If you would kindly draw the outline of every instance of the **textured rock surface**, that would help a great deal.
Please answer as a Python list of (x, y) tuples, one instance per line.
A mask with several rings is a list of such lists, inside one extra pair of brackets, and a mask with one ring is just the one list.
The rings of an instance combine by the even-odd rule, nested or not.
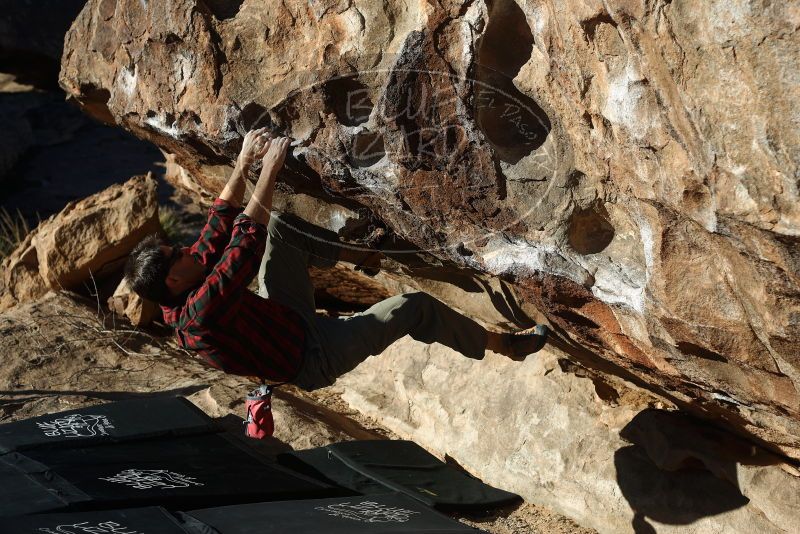
[(93, 276), (100, 277), (118, 270), (135, 244), (145, 236), (160, 231), (155, 179), (148, 175), (131, 178), (126, 184), (113, 186), (81, 201), (68, 204), (61, 212), (42, 222), (0, 265), (0, 310), (40, 297), (50, 289), (73, 288)]
[(489, 1), (424, 3), (351, 1), (167, 0), (160, 2), (90, 0), (67, 34), (60, 85), (92, 115), (123, 127), (163, 147), (208, 191), (218, 191), (246, 128), (267, 124), (300, 140), (284, 179), (288, 193), (301, 191), (340, 211), (327, 223), (365, 245), (425, 252), (394, 254), (392, 269), (408, 277), (466, 284), (477, 295), (492, 281), (503, 291), (489, 293), (477, 317), (496, 324), (526, 326), (539, 312), (576, 347), (572, 354), (583, 363), (649, 387), (676, 403), (718, 420), (800, 459), (800, 276), (800, 203), (798, 197), (799, 11), (794, 3), (684, 0)]
[(770, 453), (679, 414), (641, 408), (658, 404), (653, 397), (641, 392), (597, 386), (590, 379), (563, 372), (555, 356), (548, 352), (519, 364), (491, 354), (483, 361), (471, 361), (440, 345), (425, 346), (406, 337), (379, 356), (370, 359), (336, 383), (352, 407), (375, 418), (402, 437), (412, 439), (443, 456), (447, 455), (486, 481), (521, 494), (527, 501), (544, 505), (602, 533), (654, 532), (665, 533), (778, 533), (795, 531), (800, 510), (800, 472)]

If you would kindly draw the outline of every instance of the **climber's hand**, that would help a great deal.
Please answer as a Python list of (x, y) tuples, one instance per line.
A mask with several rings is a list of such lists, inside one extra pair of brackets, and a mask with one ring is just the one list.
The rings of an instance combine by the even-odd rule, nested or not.
[(243, 213), (252, 218), (255, 222), (266, 225), (269, 221), (274, 189), (278, 173), (284, 161), (289, 144), (290, 138), (280, 137), (271, 140), (268, 147), (262, 157), (262, 170), (249, 201)]
[(241, 151), (237, 159), (237, 164), (243, 168), (249, 168), (257, 158), (261, 158), (269, 145), (272, 138), (271, 134), (265, 127), (260, 129), (252, 130), (245, 135)]
[(268, 147), (263, 150), (262, 161), (262, 167), (261, 176), (274, 178), (277, 174), (284, 162), (289, 145), (291, 140), (287, 137), (279, 137), (271, 140)]

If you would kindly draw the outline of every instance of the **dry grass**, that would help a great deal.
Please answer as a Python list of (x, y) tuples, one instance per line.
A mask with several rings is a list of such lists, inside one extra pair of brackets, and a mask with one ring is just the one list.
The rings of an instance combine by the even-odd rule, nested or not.
[(30, 231), (30, 228), (26, 220), (18, 210), (14, 213), (9, 212), (6, 208), (0, 206), (0, 262), (13, 251), (21, 241), (23, 241)]
[(170, 243), (178, 243), (182, 237), (181, 222), (178, 212), (173, 207), (159, 206), (159, 221), (166, 237)]

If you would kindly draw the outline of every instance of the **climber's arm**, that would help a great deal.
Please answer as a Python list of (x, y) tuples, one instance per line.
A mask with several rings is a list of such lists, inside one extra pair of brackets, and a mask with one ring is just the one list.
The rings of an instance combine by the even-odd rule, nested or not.
[(265, 128), (249, 131), (245, 136), (242, 147), (232, 174), (223, 190), (219, 196), (219, 199), (223, 200), (234, 207), (240, 207), (242, 203), (246, 187), (246, 179), (253, 162), (258, 158), (263, 157), (268, 146), (271, 135)]
[(250, 199), (244, 212), (257, 223), (268, 224), (272, 205), (274, 188), (278, 173), (284, 161), (290, 140), (284, 137), (275, 139), (269, 142), (267, 150), (262, 160), (263, 164), (261, 174)]

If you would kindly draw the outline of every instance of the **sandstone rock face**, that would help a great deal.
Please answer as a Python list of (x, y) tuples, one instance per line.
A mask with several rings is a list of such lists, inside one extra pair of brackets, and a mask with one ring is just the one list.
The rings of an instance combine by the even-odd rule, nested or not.
[(448, 455), (486, 482), (519, 493), (527, 501), (544, 505), (602, 533), (654, 532), (684, 534), (714, 532), (737, 533), (778, 533), (795, 531), (800, 510), (800, 472), (777, 457), (729, 434), (670, 411), (642, 409), (659, 403), (643, 392), (595, 386), (591, 379), (563, 372), (555, 356), (547, 352), (518, 364), (490, 353), (483, 362), (467, 359), (440, 345), (425, 346), (406, 337), (379, 356), (373, 357), (337, 382), (350, 406), (379, 420), (391, 430), (443, 456)]
[(800, 60), (800, 14), (794, 4), (687, 0), (591, 0), (559, 2), (500, 0), (428, 3), (351, 1), (167, 0), (160, 2), (89, 0), (66, 37), (60, 85), (92, 115), (125, 128), (169, 151), (206, 191), (218, 192), (247, 128), (266, 124), (299, 140), (284, 176), (285, 195), (304, 193), (340, 215), (326, 219), (330, 226), (365, 246), (393, 249), (391, 269), (403, 276), (455, 283), (469, 294), (487, 293), (479, 319), (502, 326), (527, 326), (536, 318), (549, 320), (578, 362), (650, 388), (674, 403), (724, 423), (795, 458), (800, 458), (800, 203), (798, 199)]
[(69, 204), (58, 214), (41, 223), (0, 265), (0, 310), (40, 297), (50, 289), (72, 288), (94, 276), (99, 277), (119, 269), (131, 249), (145, 236), (160, 231), (155, 179), (148, 175), (135, 177), (124, 184), (116, 185), (83, 200)]

